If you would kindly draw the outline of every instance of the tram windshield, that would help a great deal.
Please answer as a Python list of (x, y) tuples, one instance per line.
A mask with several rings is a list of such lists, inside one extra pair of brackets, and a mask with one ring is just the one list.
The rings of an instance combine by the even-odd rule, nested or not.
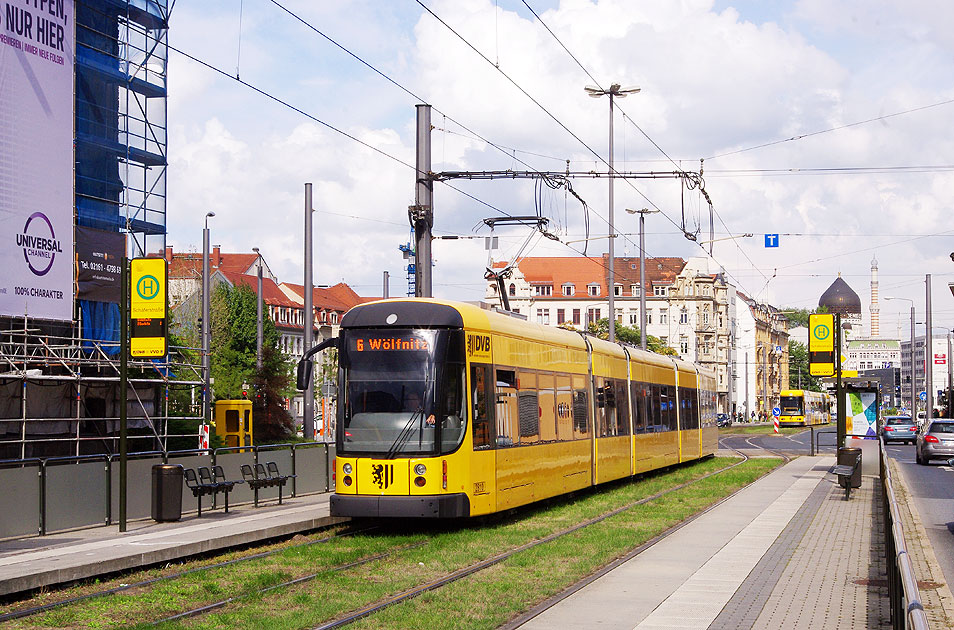
[(803, 398), (800, 396), (780, 396), (780, 407), (782, 416), (800, 416), (804, 415), (803, 410)]
[(343, 375), (344, 407), (338, 434), (338, 453), (367, 454), (386, 457), (414, 454), (449, 453), (459, 447), (465, 432), (463, 344), (460, 331), (417, 329), (389, 329), (385, 330), (349, 330), (344, 332), (344, 342), (339, 359)]

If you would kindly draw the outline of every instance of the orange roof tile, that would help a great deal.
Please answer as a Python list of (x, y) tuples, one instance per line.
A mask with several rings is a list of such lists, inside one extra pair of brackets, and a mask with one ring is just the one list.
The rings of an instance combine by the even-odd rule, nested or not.
[[(281, 290), (276, 283), (269, 278), (263, 277), (262, 283), (263, 291), (263, 302), (272, 306), (295, 307), (301, 306), (288, 298)], [(257, 276), (255, 276), (219, 270), (221, 274), (234, 286), (244, 285), (250, 287), (253, 292), (257, 292)]]
[[(586, 286), (595, 283), (600, 284), (600, 295), (607, 295), (608, 255), (604, 255), (600, 258), (582, 257), (525, 257), (517, 265), (529, 284), (553, 284), (555, 294), (559, 294), (557, 287), (572, 283), (575, 288), (575, 296), (587, 297)], [(645, 261), (647, 287), (656, 284), (672, 284), (687, 261), (677, 257), (653, 257)], [(624, 286), (624, 294), (628, 293), (630, 285), (639, 284), (639, 258), (617, 257), (614, 260), (614, 271), (616, 282)], [(508, 262), (498, 262), (493, 265), (495, 269), (502, 269)]]

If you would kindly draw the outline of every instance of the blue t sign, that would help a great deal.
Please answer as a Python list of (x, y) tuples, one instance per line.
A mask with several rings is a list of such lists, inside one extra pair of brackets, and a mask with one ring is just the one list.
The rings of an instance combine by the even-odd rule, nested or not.
[(765, 247), (770, 248), (779, 247), (779, 234), (764, 234), (765, 242)]

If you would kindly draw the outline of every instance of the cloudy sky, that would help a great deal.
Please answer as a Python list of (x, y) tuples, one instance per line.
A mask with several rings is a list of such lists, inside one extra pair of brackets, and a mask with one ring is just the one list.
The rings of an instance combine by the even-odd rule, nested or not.
[[(382, 272), (389, 271), (391, 296), (407, 292), (405, 262), (397, 246), (408, 241), (407, 206), (414, 203), (415, 104), (432, 104), (432, 167), (434, 171), (535, 170), (607, 173), (609, 101), (587, 97), (584, 85), (640, 86), (641, 92), (615, 102), (615, 169), (627, 173), (702, 171), (715, 216), (712, 269), (722, 268), (743, 292), (778, 306), (812, 307), (839, 272), (868, 304), (871, 258), (878, 258), (882, 295), (914, 299), (923, 312), (925, 273), (933, 274), (935, 324), (954, 326), (954, 299), (946, 283), (954, 281), (954, 133), (954, 30), (954, 4), (924, 0), (691, 0), (656, 2), (645, 0), (175, 0), (169, 37), (170, 51), (168, 241), (178, 250), (201, 250), (202, 217), (211, 210), (212, 242), (237, 253), (258, 246), (280, 280), (302, 283), (304, 182), (314, 183), (316, 285), (345, 281), (363, 295), (381, 295)], [(434, 241), (434, 296), (475, 301), (484, 295), (484, 218), (542, 213), (559, 242), (536, 235), (522, 251), (531, 256), (598, 256), (607, 251), (608, 179), (577, 177), (570, 182), (580, 199), (529, 180), (458, 180), (434, 186), (434, 234), (480, 238)], [(616, 255), (638, 255), (637, 221), (623, 209), (660, 209), (647, 218), (647, 256), (707, 256), (709, 247), (686, 239), (682, 229), (709, 240), (709, 208), (698, 189), (683, 189), (677, 179), (615, 180)], [(520, 252), (532, 232), (526, 227), (498, 227), (496, 259), (508, 259)], [(898, 319), (907, 337), (909, 302), (882, 302), (882, 332), (896, 333)], [(778, 248), (765, 248), (764, 234), (780, 234)]]

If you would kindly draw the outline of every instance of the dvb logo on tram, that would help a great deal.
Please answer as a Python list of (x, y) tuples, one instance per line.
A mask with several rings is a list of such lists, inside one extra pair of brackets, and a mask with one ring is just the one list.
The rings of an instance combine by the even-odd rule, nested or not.
[(479, 360), (485, 360), (489, 362), (491, 358), (491, 338), (489, 335), (475, 334), (467, 334), (467, 353), (469, 358)]

